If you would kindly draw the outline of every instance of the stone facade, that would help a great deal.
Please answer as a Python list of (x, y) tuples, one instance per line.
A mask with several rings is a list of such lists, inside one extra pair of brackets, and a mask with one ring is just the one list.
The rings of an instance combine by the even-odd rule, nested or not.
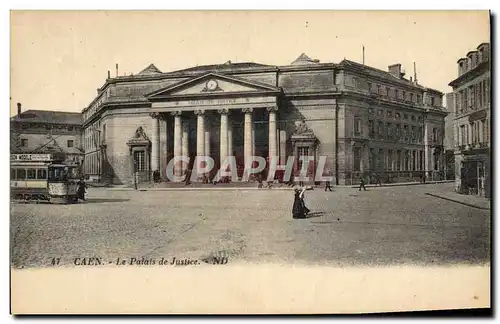
[(21, 105), (19, 102), (18, 107), (18, 114), (10, 119), (10, 136), (11, 134), (10, 149), (11, 153), (37, 153), (41, 154), (52, 153), (64, 153), (67, 162), (72, 162), (82, 164), (84, 156), (81, 143), (82, 117), (80, 113), (33, 110), (21, 111)]
[[(82, 111), (84, 120), (83, 139), (86, 155), (96, 156), (100, 177), (116, 183), (130, 183), (135, 169), (143, 181), (150, 179), (152, 171), (159, 170), (162, 178), (166, 178), (166, 164), (175, 156), (184, 155), (193, 158), (197, 155), (210, 155), (218, 167), (224, 156), (235, 155), (239, 169), (243, 167), (247, 156), (277, 156), (283, 164), (289, 156), (315, 156), (315, 164), (321, 156), (326, 156), (326, 166), (337, 184), (356, 184), (360, 177), (375, 172), (379, 173), (384, 181), (402, 181), (419, 177), (425, 171), (429, 177), (438, 177), (442, 168), (442, 147), (446, 112), (442, 107), (442, 93), (422, 86), (415, 80), (407, 80), (398, 64), (389, 67), (388, 72), (346, 60), (337, 64), (321, 63), (302, 54), (297, 60), (287, 66), (272, 66), (253, 63), (227, 63), (218, 65), (200, 66), (163, 74), (152, 64), (137, 75), (109, 78), (98, 91), (98, 96)], [(180, 175), (192, 166), (179, 164), (174, 171)], [(309, 175), (314, 176), (315, 167)]]
[(453, 88), (454, 130), (455, 154), (455, 169), (456, 191), (468, 194), (476, 194), (490, 197), (491, 189), (491, 173), (490, 169), (491, 153), (491, 139), (490, 135), (491, 123), (491, 104), (490, 97), (491, 77), (490, 44), (484, 42), (478, 46), (477, 50), (469, 52), (466, 57), (458, 60), (458, 77), (449, 84)]

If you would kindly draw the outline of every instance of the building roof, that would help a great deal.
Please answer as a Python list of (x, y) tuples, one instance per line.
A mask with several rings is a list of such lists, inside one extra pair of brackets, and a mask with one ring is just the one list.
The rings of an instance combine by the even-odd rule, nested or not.
[(159, 74), (163, 73), (152, 63), (149, 65), (144, 69), (140, 72), (139, 73), (138, 75), (150, 75)]
[(482, 42), (484, 43), (479, 44), (477, 48), (478, 49), (486, 45), (487, 46), (491, 45), (487, 42)]
[(251, 62), (233, 63), (231, 61), (227, 61), (227, 62), (223, 64), (207, 65), (202, 65), (185, 69), (174, 71), (169, 73), (192, 72), (200, 72), (221, 71), (225, 71), (230, 70), (250, 68), (265, 67), (271, 67), (271, 65), (262, 64), (258, 63)]
[(386, 71), (355, 62), (349, 60), (343, 59), (339, 64), (339, 66), (344, 66), (360, 70), (361, 72), (374, 77), (382, 78), (401, 83), (410, 86), (425, 89), (425, 87), (415, 83), (403, 78), (399, 78), (392, 74)]
[(311, 58), (304, 53), (302, 53), (298, 58), (291, 63), (291, 65), (299, 65), (314, 64), (318, 64), (319, 62), (319, 60), (315, 60)]
[(21, 118), (18, 118), (18, 116), (11, 117), (11, 120), (15, 121), (16, 120), (21, 121), (42, 123), (57, 124), (82, 125), (83, 121), (83, 117), (81, 113), (75, 112), (52, 111), (42, 110), (30, 110), (25, 111), (21, 113)]

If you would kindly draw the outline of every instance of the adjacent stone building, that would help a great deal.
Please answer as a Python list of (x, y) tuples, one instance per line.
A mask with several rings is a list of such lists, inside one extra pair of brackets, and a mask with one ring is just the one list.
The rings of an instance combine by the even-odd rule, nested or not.
[[(162, 178), (166, 178), (166, 164), (175, 156), (207, 155), (213, 157), (217, 167), (227, 155), (235, 155), (240, 175), (246, 157), (253, 155), (265, 157), (278, 156), (283, 165), (290, 156), (296, 157), (295, 171), (300, 169), (299, 156), (314, 156), (316, 163), (320, 156), (326, 156), (326, 164), (337, 184), (353, 184), (358, 182), (361, 175), (380, 174), (382, 181), (417, 181), (425, 171), (428, 178), (438, 179), (442, 174), (443, 164), (444, 110), (442, 106), (443, 93), (420, 85), (416, 79), (406, 79), (400, 64), (392, 65), (385, 71), (347, 60), (337, 63), (322, 63), (303, 54), (288, 66), (274, 66), (255, 63), (234, 63), (200, 66), (164, 73), (152, 64), (136, 75), (108, 77), (95, 98), (83, 111), (83, 145), (85, 152), (85, 169), (87, 173), (115, 183), (130, 183), (135, 169), (143, 182), (150, 179), (152, 171), (159, 170)], [(314, 166), (309, 173), (315, 175)]]
[(82, 165), (84, 156), (81, 144), (82, 118), (82, 114), (78, 113), (54, 111), (34, 110), (31, 109), (23, 112), (21, 104), (17, 104), (18, 110), (17, 115), (11, 118), (10, 123), (10, 150), (12, 154), (21, 153), (37, 153), (41, 154), (54, 153), (62, 153), (67, 162), (73, 162)]
[(456, 190), (461, 193), (483, 195), (490, 198), (491, 186), (491, 174), (490, 170), (491, 154), (490, 129), (491, 122), (490, 81), (491, 74), (490, 43), (481, 43), (475, 51), (470, 51), (465, 58), (458, 59), (458, 77), (449, 84), (453, 89), (455, 117), (454, 119), (455, 149)]

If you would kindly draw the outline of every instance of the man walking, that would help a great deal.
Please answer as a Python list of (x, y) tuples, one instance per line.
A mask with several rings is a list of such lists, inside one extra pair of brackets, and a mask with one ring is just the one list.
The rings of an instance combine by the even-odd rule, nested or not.
[[(332, 191), (331, 182), (332, 181), (328, 180), (326, 181), (325, 182), (325, 190), (326, 192), (328, 188), (329, 191)], [(331, 176), (331, 172), (330, 169), (328, 169), (326, 170), (326, 174), (329, 178)]]
[(360, 179), (360, 183), (359, 190), (360, 192), (362, 187), (363, 188), (365, 192), (366, 190), (365, 184), (364, 177), (361, 177)]

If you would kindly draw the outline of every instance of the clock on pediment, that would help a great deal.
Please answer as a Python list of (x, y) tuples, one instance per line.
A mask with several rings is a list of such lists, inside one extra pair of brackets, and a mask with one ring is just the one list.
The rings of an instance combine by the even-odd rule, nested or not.
[(205, 86), (202, 91), (205, 92), (219, 91), (223, 91), (219, 86), (217, 80), (213, 79), (211, 79), (206, 82)]

